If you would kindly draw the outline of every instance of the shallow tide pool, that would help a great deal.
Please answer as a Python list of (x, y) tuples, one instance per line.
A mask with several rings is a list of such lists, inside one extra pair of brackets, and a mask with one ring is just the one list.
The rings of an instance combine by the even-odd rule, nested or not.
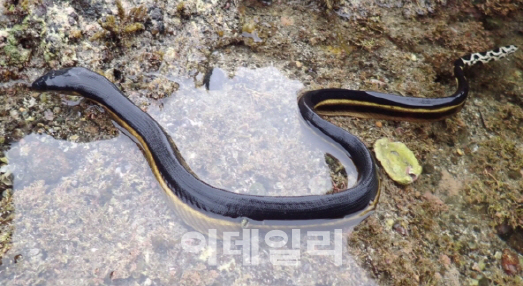
[[(15, 230), (12, 239), (13, 247), (4, 257), (0, 272), (0, 285), (88, 285), (105, 284), (134, 285), (263, 285), (286, 284), (315, 285), (374, 285), (346, 250), (348, 228), (318, 233), (296, 230), (291, 233), (274, 232), (258, 237), (253, 230), (245, 230), (233, 240), (214, 240), (187, 227), (175, 214), (173, 205), (158, 184), (139, 148), (126, 134), (122, 132), (113, 139), (83, 143), (57, 140), (48, 135), (31, 134), (13, 146), (7, 154), (10, 172), (14, 175)], [(230, 77), (227, 70), (215, 69), (208, 90), (203, 87), (195, 88), (193, 80), (169, 76), (164, 77), (179, 84), (179, 89), (167, 98), (158, 101), (134, 102), (148, 105), (147, 110), (170, 134), (191, 169), (204, 181), (214, 186), (240, 193), (263, 195), (300, 195), (323, 194), (333, 189), (325, 152), (338, 158), (345, 167), (349, 186), (355, 184), (357, 173), (350, 160), (337, 155), (336, 148), (313, 135), (299, 118), (295, 97), (303, 87), (300, 82), (286, 78), (275, 68), (267, 67), (254, 70), (240, 68)], [(150, 77), (163, 77), (152, 73)]]

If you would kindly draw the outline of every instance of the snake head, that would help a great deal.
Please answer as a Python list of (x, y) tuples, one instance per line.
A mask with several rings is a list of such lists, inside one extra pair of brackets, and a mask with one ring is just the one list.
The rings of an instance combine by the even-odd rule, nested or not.
[(54, 70), (49, 72), (40, 77), (33, 82), (31, 88), (34, 90), (42, 91), (51, 90), (57, 90), (66, 89), (68, 84), (65, 79), (71, 77), (71, 71), (74, 69), (82, 69), (80, 68), (64, 68), (66, 69)]
[(81, 95), (86, 98), (102, 104), (112, 98), (117, 101), (121, 93), (117, 87), (106, 78), (103, 76), (86, 68), (80, 67), (73, 67), (57, 70), (53, 70), (48, 72), (34, 81), (31, 86), (31, 89), (38, 91), (57, 91), (63, 94)]
[(102, 83), (110, 83), (104, 77), (86, 68), (80, 67), (74, 67), (70, 68), (66, 68), (58, 70), (52, 70), (37, 79), (32, 83), (31, 88), (37, 91), (60, 91), (61, 93), (72, 94), (81, 94), (89, 98), (89, 94), (93, 88)]

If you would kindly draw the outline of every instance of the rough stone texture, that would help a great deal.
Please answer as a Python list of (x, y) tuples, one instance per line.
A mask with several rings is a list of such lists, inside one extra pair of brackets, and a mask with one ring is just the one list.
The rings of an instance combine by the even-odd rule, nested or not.
[[(46, 70), (71, 66), (85, 66), (104, 74), (124, 90), (130, 99), (147, 110), (159, 108), (158, 118), (165, 117), (161, 109), (164, 98), (176, 97), (180, 82), (188, 79), (201, 86), (210, 67), (222, 67), (232, 77), (239, 68), (275, 67), (284, 77), (301, 82), (305, 88), (336, 87), (373, 90), (422, 97), (437, 97), (453, 93), (452, 61), (465, 54), (508, 44), (522, 45), (522, 1), (334, 1), (272, 1), (271, 6), (254, 0), (236, 1), (126, 1), (110, 3), (103, 1), (4, 1), (0, 5), (0, 184), (2, 195), (0, 215), (1, 284), (13, 285), (38, 283), (151, 285), (179, 283), (189, 285), (231, 284), (361, 285), (375, 283), (364, 278), (367, 274), (380, 284), (403, 285), (423, 284), (474, 285), (485, 283), (517, 285), (522, 276), (505, 274), (501, 265), (502, 251), (521, 236), (523, 199), (521, 173), (523, 162), (521, 140), (523, 69), (521, 50), (508, 60), (467, 70), (472, 96), (461, 113), (440, 123), (418, 124), (334, 117), (331, 121), (353, 132), (369, 145), (382, 136), (405, 143), (429, 169), (413, 186), (399, 188), (382, 174), (382, 193), (378, 210), (348, 237), (349, 246), (343, 255), (346, 264), (337, 268), (329, 257), (318, 257), (302, 253), (299, 267), (274, 266), (265, 252), (261, 266), (245, 266), (239, 256), (219, 255), (217, 265), (209, 265), (207, 249), (197, 254), (182, 251), (181, 236), (188, 231), (172, 212), (170, 204), (161, 193), (140, 152), (133, 143), (121, 136), (107, 141), (96, 140), (112, 138), (118, 133), (102, 110), (77, 98), (29, 92), (25, 86)], [(10, 150), (26, 170), (45, 164), (34, 172), (12, 172), (5, 153)], [(454, 179), (462, 183), (459, 190), (444, 186)], [(253, 89), (265, 82), (261, 79), (247, 84)], [(358, 263), (348, 263), (352, 253)], [(28, 133), (48, 135), (23, 137)], [(215, 148), (217, 159), (223, 148)], [(46, 177), (45, 169), (53, 168)]]

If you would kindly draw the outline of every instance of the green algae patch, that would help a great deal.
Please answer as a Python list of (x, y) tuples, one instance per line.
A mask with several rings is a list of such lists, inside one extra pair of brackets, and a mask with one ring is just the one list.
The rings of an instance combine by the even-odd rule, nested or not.
[(404, 144), (400, 142), (390, 142), (387, 138), (383, 138), (376, 141), (374, 145), (374, 151), (378, 160), (391, 179), (400, 184), (407, 185), (415, 181), (421, 173), (422, 168), (411, 150)]
[(43, 28), (42, 21), (34, 17), (27, 16), (20, 24), (16, 24), (11, 28), (0, 30), (0, 43), (3, 39), (3, 44), (0, 44), (0, 67), (6, 67), (11, 66), (22, 67), (30, 60), (32, 53), (32, 49), (24, 47), (28, 45), (28, 43), (33, 41), (37, 42), (34, 37), (32, 31), (38, 30)]

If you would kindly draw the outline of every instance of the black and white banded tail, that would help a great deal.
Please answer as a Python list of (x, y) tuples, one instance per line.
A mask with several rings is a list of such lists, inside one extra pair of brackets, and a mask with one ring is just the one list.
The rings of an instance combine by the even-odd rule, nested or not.
[(471, 66), (479, 62), (485, 64), (493, 60), (498, 60), (503, 58), (510, 54), (515, 52), (518, 48), (514, 45), (510, 45), (502, 47), (496, 49), (484, 52), (473, 53), (460, 58), (464, 65)]

